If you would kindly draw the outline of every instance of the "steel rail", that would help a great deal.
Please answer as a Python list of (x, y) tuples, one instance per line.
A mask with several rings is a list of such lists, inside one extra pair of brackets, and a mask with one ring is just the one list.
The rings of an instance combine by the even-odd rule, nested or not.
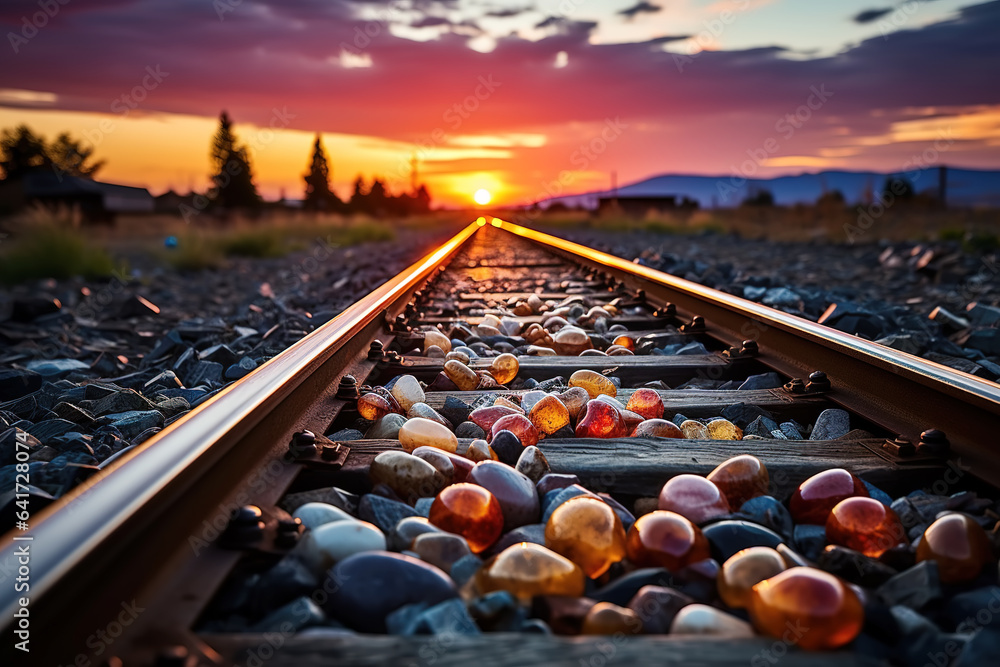
[[(482, 218), (326, 324), (98, 473), (91, 483), (68, 494), (32, 519), (31, 611), (44, 626), (88, 608), (88, 596), (103, 575), (114, 580), (115, 594), (131, 590), (177, 555), (177, 538), (220, 505), (221, 499), (279, 443), (279, 438), (305, 415), (300, 404), (311, 400), (355, 359), (364, 357), (369, 342), (386, 319), (401, 312), (414, 292), (443, 265), (486, 223)], [(644, 289), (653, 302), (672, 302), (685, 313), (705, 316), (709, 333), (731, 344), (754, 337), (762, 348), (761, 361), (787, 375), (802, 376), (815, 369), (827, 370), (835, 387), (828, 397), (867, 419), (910, 437), (931, 425), (947, 432), (961, 458), (962, 467), (995, 484), (1000, 484), (1000, 454), (993, 445), (1000, 423), (1000, 387), (951, 369), (559, 238), (496, 219), (492, 226), (532, 241), (578, 263), (615, 275), (633, 288)], [(0, 589), (0, 609), (8, 629), (20, 595), (11, 584)], [(16, 541), (0, 550), (0, 572), (16, 572)], [(115, 559), (124, 556), (150, 560), (122, 567)]]
[(921, 431), (933, 427), (945, 432), (959, 457), (957, 466), (995, 485), (1000, 485), (1000, 385), (897, 350), (774, 309), (551, 235), (495, 218), (493, 226), (541, 245), (575, 261), (614, 274), (632, 287), (642, 289), (655, 300), (674, 303), (679, 309), (705, 317), (709, 333), (735, 345), (748, 338), (758, 341), (764, 363), (791, 377), (804, 377), (814, 370), (826, 370), (834, 386), (829, 399), (889, 430), (918, 443)]
[(0, 588), (0, 610), (4, 625), (11, 623), (20, 597), (29, 596), (33, 608), (63, 591), (56, 589), (73, 575), (85, 578), (95, 573), (80, 570), (89, 555), (97, 552), (120, 553), (125, 546), (119, 540), (129, 526), (153, 523), (169, 504), (204, 476), (268, 414), (365, 328), (402, 309), (414, 291), (454, 254), (485, 221), (481, 219), (464, 228), (450, 240), (248, 375), (245, 379), (236, 382), (99, 473), (86, 484), (75, 489), (32, 518), (29, 541), (12, 541), (8, 535), (0, 555), (0, 566), (7, 572), (17, 572), (17, 547), (32, 544), (30, 594), (16, 592), (13, 585)]

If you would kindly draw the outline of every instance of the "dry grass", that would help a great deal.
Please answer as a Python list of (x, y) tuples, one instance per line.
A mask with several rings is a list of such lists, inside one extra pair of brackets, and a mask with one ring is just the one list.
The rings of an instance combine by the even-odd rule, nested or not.
[(52, 212), (44, 208), (33, 208), (24, 212), (18, 218), (5, 221), (4, 235), (0, 240), (0, 283), (9, 284), (38, 279), (64, 279), (76, 276), (91, 278), (103, 278), (112, 275), (117, 267), (111, 255), (77, 228), (78, 221), (67, 211)]
[(997, 245), (1000, 226), (1000, 210), (940, 210), (901, 206), (884, 211), (878, 216), (861, 214), (868, 212), (845, 209), (821, 212), (814, 207), (768, 207), (721, 210), (701, 210), (688, 213), (651, 213), (641, 218), (603, 215), (597, 216), (587, 212), (571, 211), (548, 214), (544, 213), (521, 221), (513, 213), (510, 218), (525, 225), (554, 228), (587, 228), (624, 233), (641, 232), (672, 234), (695, 234), (709, 232), (734, 233), (746, 238), (756, 238), (785, 242), (873, 243), (882, 240), (900, 241), (913, 240), (962, 239), (969, 249), (987, 250)]
[[(398, 230), (435, 231), (468, 223), (468, 217), (451, 212), (398, 220), (358, 216), (316, 215), (297, 212), (269, 212), (256, 219), (234, 218), (223, 223), (206, 216), (189, 226), (179, 215), (120, 215), (113, 226), (91, 225), (83, 227), (76, 212), (66, 209), (53, 212), (40, 206), (0, 221), (0, 256), (4, 265), (0, 270), (0, 279), (8, 283), (40, 277), (97, 276), (110, 274), (116, 261), (146, 268), (158, 265), (188, 271), (226, 267), (231, 258), (259, 258), (280, 257), (318, 242), (338, 246), (351, 246), (363, 243), (394, 240)], [(169, 236), (177, 239), (176, 247), (168, 248), (164, 242)]]

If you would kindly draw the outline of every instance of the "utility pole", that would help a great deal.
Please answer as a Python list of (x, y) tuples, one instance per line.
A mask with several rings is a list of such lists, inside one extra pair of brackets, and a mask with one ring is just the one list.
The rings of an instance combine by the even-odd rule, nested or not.
[(938, 168), (938, 193), (940, 205), (943, 208), (947, 208), (947, 167), (941, 164)]

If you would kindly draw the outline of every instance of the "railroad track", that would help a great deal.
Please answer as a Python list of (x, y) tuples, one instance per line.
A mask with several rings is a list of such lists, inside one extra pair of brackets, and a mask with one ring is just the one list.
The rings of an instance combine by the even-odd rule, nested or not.
[[(750, 436), (743, 440), (634, 438), (577, 438), (572, 431), (558, 430), (538, 444), (554, 473), (576, 474), (582, 485), (641, 513), (669, 479), (684, 473), (706, 474), (731, 457), (751, 453), (764, 462), (770, 474), (770, 493), (784, 501), (807, 477), (840, 467), (896, 497), (923, 487), (941, 495), (974, 489), (995, 500), (1000, 482), (1000, 388), (995, 384), (511, 223), (482, 219), (279, 356), (104, 469), (101, 473), (33, 518), (30, 534), (4, 537), (2, 603), (8, 664), (234, 665), (405, 664), (623, 664), (632, 663), (771, 664), (791, 646), (771, 637), (724, 639), (665, 635), (568, 637), (539, 634), (404, 636), (352, 633), (337, 629), (253, 628), (262, 613), (239, 627), (232, 610), (259, 603), (241, 596), (304, 538), (288, 512), (316, 499), (351, 508), (371, 488), (370, 467), (378, 454), (401, 449), (398, 437), (361, 437), (344, 430), (371, 425), (360, 420), (358, 397), (407, 374), (426, 384), (425, 403), (440, 415), (490, 404), (499, 393), (518, 402), (533, 388), (559, 392), (581, 368), (618, 379), (617, 396), (625, 403), (638, 387), (654, 388), (665, 408), (665, 420), (678, 413), (700, 424), (726, 414)], [(423, 333), (432, 327), (450, 333), (474, 337), (468, 367), (477, 372), (475, 389), (462, 391), (442, 373), (445, 358), (421, 353), (440, 338)], [(481, 379), (499, 352), (523, 352), (513, 334), (530, 334), (537, 346), (518, 358), (518, 375), (499, 388)], [(835, 652), (792, 651), (781, 660), (792, 665), (879, 664), (872, 655), (843, 649)], [(805, 434), (825, 410), (846, 410), (850, 428), (835, 423), (836, 439), (807, 440)], [(559, 336), (552, 311), (586, 326), (589, 336)], [(30, 549), (29, 592), (13, 587), (20, 555)], [(781, 424), (782, 433), (759, 437), (761, 409)], [(30, 655), (13, 649), (18, 627), (30, 630)], [(637, 349), (623, 351), (608, 344), (624, 334)], [(463, 454), (472, 439), (459, 438), (458, 451)], [(600, 581), (622, 575), (620, 564)], [(296, 586), (272, 577), (270, 586)], [(460, 435), (479, 435), (467, 425)]]

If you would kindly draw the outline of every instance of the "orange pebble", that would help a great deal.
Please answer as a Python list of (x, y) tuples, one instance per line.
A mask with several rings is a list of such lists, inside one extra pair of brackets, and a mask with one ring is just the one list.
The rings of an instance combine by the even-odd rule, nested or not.
[(374, 393), (366, 393), (358, 399), (357, 406), (359, 415), (364, 419), (373, 421), (378, 419), (393, 411), (392, 407), (388, 401), (383, 397)]
[(847, 547), (873, 558), (879, 558), (885, 551), (907, 540), (906, 533), (895, 511), (875, 499), (863, 497), (851, 497), (840, 502), (831, 511), (826, 523), (826, 538), (831, 543)]
[(541, 545), (526, 542), (522, 542), (509, 547), (481, 567), (476, 575), (476, 587), (483, 593), (504, 589), (525, 602), (538, 595), (553, 595), (578, 597), (584, 594), (585, 577), (580, 568), (570, 560)]
[(864, 619), (864, 610), (856, 593), (836, 577), (821, 570), (805, 567), (795, 567), (780, 573), (755, 585), (752, 590), (749, 612), (752, 622), (758, 631), (776, 638), (789, 637), (788, 641), (808, 650), (823, 650), (834, 649), (849, 643), (860, 633)]
[(786, 562), (779, 552), (768, 547), (757, 546), (741, 550), (728, 559), (721, 567), (717, 579), (718, 592), (723, 601), (732, 608), (745, 608), (749, 606), (753, 587), (762, 580), (770, 578), (787, 569)]
[(460, 535), (466, 539), (473, 553), (480, 553), (493, 544), (499, 537), (502, 531), (504, 520), (499, 502), (489, 491), (478, 485), (467, 483), (459, 483), (446, 487), (436, 497), (430, 509), (429, 518), (430, 523), (446, 531)]
[(629, 561), (640, 567), (661, 567), (674, 571), (692, 563), (707, 559), (710, 555), (708, 542), (699, 528), (684, 517), (673, 512), (658, 510), (639, 517), (627, 532), (626, 548)]
[(492, 425), (490, 432), (490, 438), (494, 437), (498, 432), (505, 430), (512, 432), (521, 442), (522, 446), (526, 447), (537, 445), (539, 439), (539, 435), (538, 431), (529, 419), (525, 416), (521, 414), (513, 414), (501, 418)]
[(576, 563), (588, 577), (595, 578), (603, 574), (614, 563), (623, 559), (626, 554), (626, 535), (620, 520), (612, 508), (601, 500), (586, 496), (573, 498), (561, 504), (554, 510), (545, 527), (545, 541), (547, 547)]
[(730, 459), (717, 466), (706, 478), (717, 485), (726, 497), (731, 508), (739, 508), (749, 499), (766, 494), (769, 486), (769, 474), (763, 463), (757, 458), (751, 455), (741, 455)]
[(570, 424), (570, 417), (568, 409), (556, 396), (547, 393), (533, 405), (528, 415), (529, 419), (538, 432), (550, 435)]
[(633, 352), (634, 352), (636, 348), (634, 340), (630, 337), (626, 335), (622, 335), (615, 338), (612, 345), (618, 345), (628, 349)]
[(660, 396), (654, 389), (646, 388), (640, 388), (631, 395), (626, 406), (627, 409), (640, 415), (645, 419), (662, 419), (664, 411), (664, 405)]
[(672, 422), (661, 419), (647, 419), (637, 425), (631, 435), (633, 437), (656, 437), (663, 438), (684, 439), (684, 434), (677, 425)]
[(586, 413), (576, 426), (575, 435), (580, 438), (616, 438), (625, 437), (628, 433), (627, 427), (620, 411), (613, 406), (602, 401), (592, 400), (586, 405)]
[(793, 494), (789, 504), (790, 512), (795, 522), (819, 525), (825, 525), (830, 512), (837, 503), (849, 497), (857, 496), (868, 497), (869, 493), (861, 480), (844, 469), (836, 468), (819, 473), (804, 481)]
[(940, 517), (926, 529), (917, 547), (917, 561), (932, 560), (938, 564), (939, 576), (942, 582), (951, 584), (968, 582), (975, 578), (987, 564), (993, 562), (993, 555), (988, 536), (982, 527), (971, 518), (963, 514), (953, 513)]

